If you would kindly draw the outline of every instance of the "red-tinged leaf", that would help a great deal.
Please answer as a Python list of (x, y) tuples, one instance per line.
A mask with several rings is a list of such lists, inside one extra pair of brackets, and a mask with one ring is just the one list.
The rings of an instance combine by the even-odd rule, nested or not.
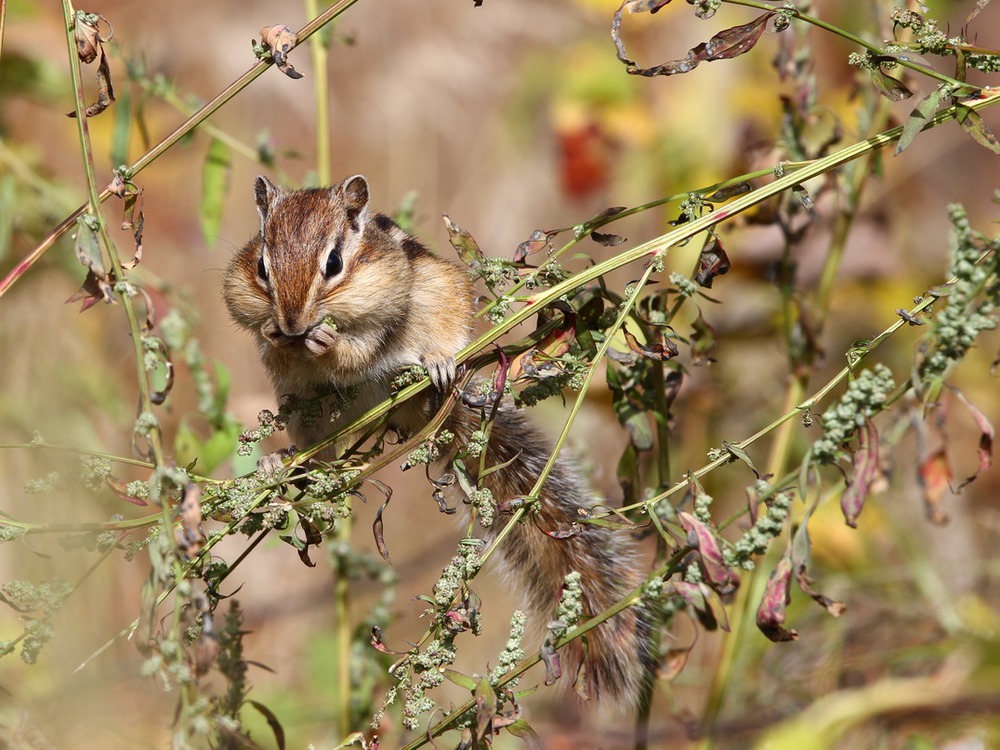
[(622, 236), (614, 234), (603, 234), (595, 231), (590, 233), (591, 239), (603, 246), (616, 246), (622, 244), (626, 241), (626, 238)]
[(858, 445), (853, 457), (854, 469), (854, 479), (848, 485), (841, 498), (841, 506), (847, 525), (853, 528), (857, 528), (857, 519), (862, 512), (867, 495), (872, 484), (879, 475), (879, 440), (877, 431), (871, 420), (867, 420), (858, 430)]
[(519, 264), (523, 263), (528, 255), (535, 254), (543, 250), (552, 248), (551, 241), (561, 230), (535, 230), (527, 240), (519, 244), (512, 259), (515, 264)]
[(485, 262), (485, 257), (476, 241), (471, 234), (455, 223), (448, 215), (444, 213), (443, 218), (449, 238), (449, 242), (457, 252), (461, 261), (467, 266), (474, 270), (481, 269)]
[(255, 700), (247, 700), (247, 703), (254, 707), (265, 719), (273, 734), (279, 750), (285, 750), (286, 746), (285, 734), (282, 726), (276, 715), (265, 705)]
[(929, 521), (935, 524), (941, 525), (948, 522), (948, 515), (942, 508), (942, 502), (946, 492), (950, 489), (953, 473), (945, 449), (941, 447), (923, 459), (919, 469), (919, 481), (922, 491), (925, 508), (925, 513)]
[(547, 687), (553, 685), (562, 675), (561, 658), (555, 647), (550, 635), (543, 643), (540, 650), (540, 656), (545, 666), (545, 678), (544, 683)]
[(149, 505), (147, 501), (142, 499), (133, 497), (128, 494), (127, 484), (121, 480), (110, 478), (105, 479), (106, 486), (119, 498), (136, 506), (145, 507)]
[(722, 244), (717, 238), (713, 237), (704, 246), (699, 257), (699, 267), (694, 277), (695, 282), (705, 288), (711, 288), (714, 279), (730, 271), (730, 262)]
[(971, 135), (975, 141), (996, 154), (1000, 154), (1000, 141), (987, 125), (979, 113), (966, 106), (956, 103), (959, 123), (963, 130)]
[(687, 543), (694, 549), (698, 551), (706, 577), (713, 587), (722, 594), (728, 594), (735, 590), (740, 582), (739, 576), (735, 573), (725, 564), (720, 544), (713, 530), (689, 513), (681, 511), (677, 514), (679, 522), (687, 534)]
[(376, 513), (372, 528), (374, 540), (380, 555), (387, 563), (391, 565), (388, 549), (384, 539), (384, 529), (382, 517), (391, 499), (392, 493), (392, 488), (385, 484), (376, 480), (369, 480), (369, 482), (379, 490), (383, 495), (385, 499)]
[(704, 318), (700, 310), (697, 318), (692, 325), (693, 332), (690, 337), (691, 344), (692, 365), (697, 366), (702, 366), (716, 361), (712, 355), (715, 349), (716, 343), (715, 330)]
[(971, 403), (964, 394), (956, 389), (952, 389), (960, 401), (971, 414), (980, 432), (980, 438), (978, 448), (978, 466), (975, 472), (964, 480), (955, 491), (959, 491), (976, 479), (979, 474), (987, 470), (992, 466), (993, 444), (995, 433), (993, 425), (983, 412)]
[(298, 44), (297, 35), (287, 26), (278, 24), (270, 27), (263, 27), (259, 33), (260, 44), (254, 43), (255, 54), (269, 53), (278, 69), (291, 79), (299, 79), (304, 76), (295, 70), (288, 59), (289, 52)]
[(98, 278), (92, 270), (88, 270), (87, 275), (80, 289), (66, 300), (66, 304), (81, 301), (80, 313), (85, 311), (100, 301), (110, 304), (115, 302), (113, 288), (114, 276), (113, 272), (105, 279)]
[(791, 597), (790, 586), (792, 567), (789, 548), (782, 556), (769, 577), (756, 614), (756, 623), (759, 630), (772, 642), (786, 642), (798, 639), (798, 631), (784, 628), (786, 620), (786, 609)]
[(679, 351), (676, 345), (670, 340), (665, 338), (662, 334), (658, 333), (657, 340), (649, 344), (645, 345), (640, 344), (638, 340), (627, 328), (622, 328), (627, 344), (631, 350), (647, 358), (659, 361), (666, 361), (678, 355)]
[(905, 122), (894, 153), (898, 155), (911, 144), (919, 132), (925, 127), (940, 105), (942, 90), (939, 86), (923, 98), (911, 112), (906, 122)]
[(493, 391), (497, 396), (497, 404), (505, 390), (511, 365), (511, 361), (501, 346), (495, 344), (498, 355), (498, 364), (493, 377)]
[(402, 655), (409, 652), (396, 651), (387, 647), (384, 643), (382, 636), (382, 629), (378, 626), (372, 626), (370, 633), (370, 643), (375, 649), (381, 653), (389, 655)]

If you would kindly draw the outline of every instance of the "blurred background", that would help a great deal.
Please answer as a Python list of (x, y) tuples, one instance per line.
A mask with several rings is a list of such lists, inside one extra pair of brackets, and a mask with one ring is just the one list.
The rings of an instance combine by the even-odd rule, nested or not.
[[(611, 205), (631, 206), (699, 188), (784, 160), (781, 98), (798, 92), (773, 69), (779, 36), (768, 32), (754, 50), (737, 60), (706, 63), (688, 75), (651, 79), (627, 76), (609, 39), (613, 0), (500, 0), (408, 3), (362, 0), (342, 16), (330, 35), (329, 62), (332, 178), (363, 172), (381, 211), (415, 205), (415, 230), (436, 252), (452, 254), (440, 216), (444, 212), (473, 235), (487, 254), (508, 257), (534, 230), (574, 226)], [(754, 631), (740, 650), (739, 676), (720, 712), (717, 745), (746, 748), (768, 727), (845, 691), (910, 676), (954, 678), (967, 687), (975, 666), (1000, 659), (997, 562), (999, 476), (995, 470), (944, 503), (951, 522), (942, 528), (926, 523), (916, 482), (917, 447), (911, 434), (894, 453), (889, 486), (867, 507), (858, 531), (844, 527), (835, 497), (813, 517), (814, 576), (849, 612), (835, 621), (796, 591), (788, 618), (801, 639), (775, 646)], [(206, 356), (232, 374), (229, 410), (246, 427), (275, 402), (250, 340), (228, 320), (220, 295), (223, 268), (258, 228), (251, 181), (262, 171), (294, 185), (316, 182), (315, 72), (305, 47), (291, 53), (300, 81), (270, 70), (211, 118), (210, 124), (254, 153), (273, 154), (275, 170), (233, 151), (218, 222), (203, 230), (203, 174), (211, 139), (202, 128), (135, 177), (144, 199), (144, 255), (133, 277), (149, 291), (159, 315), (182, 308)], [(119, 306), (66, 304), (85, 276), (66, 236), (0, 299), (0, 445), (25, 444), (38, 432), (50, 443), (128, 456), (136, 392), (131, 344)], [(127, 564), (116, 554), (92, 571), (52, 621), (54, 636), (31, 667), (12, 654), (0, 661), (0, 748), (160, 748), (169, 742), (175, 697), (140, 672), (143, 658), (119, 633), (134, 620), (149, 564), (142, 553)], [(816, 386), (842, 367), (850, 343), (882, 332), (915, 297), (944, 279), (949, 232), (945, 205), (962, 201), (975, 228), (995, 234), (999, 159), (951, 124), (924, 133), (898, 159), (882, 153), (861, 200), (821, 339)], [(157, 3), (108, 0), (81, 9), (102, 14), (115, 29), (108, 51), (119, 102), (89, 123), (99, 184), (121, 160), (130, 164), (255, 62), (250, 43), (265, 25), (300, 27), (309, 19), (303, 3), (256, 0)], [(72, 106), (62, 10), (55, 2), (7, 0), (0, 68), (0, 272), (6, 274), (87, 197)], [(778, 330), (781, 302), (772, 271), (784, 248), (777, 228), (738, 220), (720, 229), (734, 268), (709, 293), (722, 304), (700, 305), (720, 337), (713, 365), (691, 368), (673, 412), (673, 465), (678, 479), (723, 440), (741, 441), (779, 415), (789, 367)], [(274, 541), (260, 546), (229, 580), (246, 613), (247, 657), (271, 669), (251, 668), (252, 695), (279, 715), (292, 747), (335, 748), (340, 737), (330, 717), (334, 577), (327, 566), (305, 568), (291, 547)], [(386, 642), (400, 648), (423, 633), (422, 604), (463, 530), (439, 514), (422, 478), (387, 472), (397, 497), (385, 516), (385, 535), (399, 581)], [(83, 490), (73, 454), (5, 446), (0, 452), (0, 511), (21, 522), (68, 525), (149, 514), (104, 490)], [(843, 747), (997, 747), (1000, 695), (984, 687), (980, 703), (953, 704), (945, 687), (938, 711), (917, 702), (855, 728)], [(658, 687), (653, 709), (653, 747), (688, 747), (711, 688), (724, 638), (677, 620), (677, 646), (699, 639), (683, 673)], [(630, 54), (646, 66), (676, 57), (723, 28), (750, 21), (757, 13), (730, 5), (705, 22), (680, 2), (653, 15), (626, 15), (623, 34)], [(582, 706), (569, 694), (542, 689), (524, 702), (544, 747), (630, 747), (631, 718)], [(838, 121), (844, 146), (863, 134), (864, 82), (847, 63), (850, 44), (812, 31), (818, 130)], [(0, 579), (79, 581), (97, 557), (47, 533), (0, 546)], [(571, 443), (598, 489), (617, 503), (616, 463), (626, 442), (600, 385), (578, 423)], [(504, 645), (509, 613), (519, 602), (492, 573), (475, 585), (489, 605), (485, 635), (465, 643), (460, 669), (480, 672)], [(1000, 417), (997, 383), (989, 371), (1000, 341), (986, 336), (952, 379), (988, 416)], [(818, 199), (809, 233), (794, 250), (798, 285), (814, 289), (828, 247), (836, 202)], [(874, 4), (818, 2), (814, 14), (873, 40), (891, 35), (887, 9)], [(178, 361), (176, 387), (159, 415), (169, 451), (182, 427), (204, 437), (189, 371)], [(735, 465), (705, 480), (720, 519), (744, 507), (748, 471)], [(958, 478), (973, 472), (978, 434), (972, 421), (956, 411), (944, 427)], [(668, 231), (677, 204), (638, 214), (611, 227), (633, 246)], [(876, 355), (905, 379), (920, 330), (907, 328)], [(973, 21), (979, 46), (999, 47), (1000, 9), (993, 3)], [(357, 507), (354, 545), (371, 554), (375, 501)], [(358, 580), (352, 605), (358, 622), (381, 596), (382, 583)], [(936, 2), (929, 12), (957, 30), (975, 3)], [(123, 253), (130, 253), (131, 235), (117, 230), (121, 203), (112, 198), (103, 209)], [(0, 642), (19, 636), (22, 619), (6, 607), (0, 614)], [(539, 421), (557, 431), (562, 407), (556, 402), (537, 409)], [(681, 248), (670, 268), (688, 273), (698, 248)], [(141, 106), (145, 127), (116, 118), (116, 108)], [(889, 125), (904, 121), (916, 99), (891, 105)], [(45, 494), (25, 492), (25, 483), (59, 473)], [(217, 551), (232, 562), (246, 543), (234, 537)], [(213, 473), (223, 478), (253, 467), (226, 460)], [(599, 261), (616, 251), (587, 241), (580, 249)], [(606, 280), (617, 290), (641, 271), (631, 267)], [(89, 102), (95, 95), (92, 66), (83, 68)], [(932, 90), (930, 81), (913, 79), (917, 98)], [(254, 739), (274, 745), (259, 719)], [(143, 472), (122, 467), (122, 479), (145, 479)], [(817, 433), (803, 430), (794, 439), (806, 445)], [(983, 114), (997, 132), (997, 112)], [(751, 451), (763, 463), (766, 444)]]

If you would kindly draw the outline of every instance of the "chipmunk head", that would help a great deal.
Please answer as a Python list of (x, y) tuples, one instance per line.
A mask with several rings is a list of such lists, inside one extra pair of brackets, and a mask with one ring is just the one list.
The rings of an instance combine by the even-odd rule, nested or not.
[(377, 289), (366, 289), (374, 249), (381, 245), (375, 227), (369, 227), (369, 186), (364, 176), (355, 175), (332, 187), (291, 191), (280, 188), (263, 176), (256, 177), (254, 193), (260, 220), (260, 234), (238, 253), (226, 278), (225, 297), (235, 321), (257, 332), (272, 346), (314, 357), (325, 353), (338, 334), (338, 328), (351, 329), (363, 319), (379, 293)]

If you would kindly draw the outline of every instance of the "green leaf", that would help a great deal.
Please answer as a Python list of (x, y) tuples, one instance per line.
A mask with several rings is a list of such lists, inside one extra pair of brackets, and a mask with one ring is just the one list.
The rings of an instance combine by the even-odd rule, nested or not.
[(897, 155), (910, 145), (918, 133), (922, 130), (938, 108), (942, 94), (941, 88), (937, 88), (919, 102), (913, 110), (904, 125), (894, 153)]
[(446, 668), (442, 672), (442, 676), (457, 685), (472, 692), (476, 690), (478, 683), (476, 679), (451, 669)]
[(511, 734), (525, 741), (530, 740), (537, 742), (540, 738), (533, 728), (523, 719), (518, 719), (505, 728)]
[(214, 138), (209, 148), (202, 175), (202, 198), (199, 210), (199, 216), (204, 240), (209, 247), (214, 247), (218, 237), (225, 197), (228, 191), (229, 174), (231, 162), (230, 149), (222, 142)]

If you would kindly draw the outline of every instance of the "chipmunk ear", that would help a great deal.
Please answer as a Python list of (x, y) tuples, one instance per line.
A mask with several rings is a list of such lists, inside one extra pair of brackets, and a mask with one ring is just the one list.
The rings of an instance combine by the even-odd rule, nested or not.
[(366, 222), (369, 199), (369, 188), (366, 178), (361, 175), (355, 175), (346, 179), (343, 184), (343, 192), (348, 221), (355, 232), (362, 232)]
[(256, 178), (254, 185), (255, 198), (257, 207), (261, 222), (261, 230), (263, 233), (263, 228), (269, 211), (275, 199), (280, 192), (280, 188), (273, 183), (266, 177), (262, 175)]

